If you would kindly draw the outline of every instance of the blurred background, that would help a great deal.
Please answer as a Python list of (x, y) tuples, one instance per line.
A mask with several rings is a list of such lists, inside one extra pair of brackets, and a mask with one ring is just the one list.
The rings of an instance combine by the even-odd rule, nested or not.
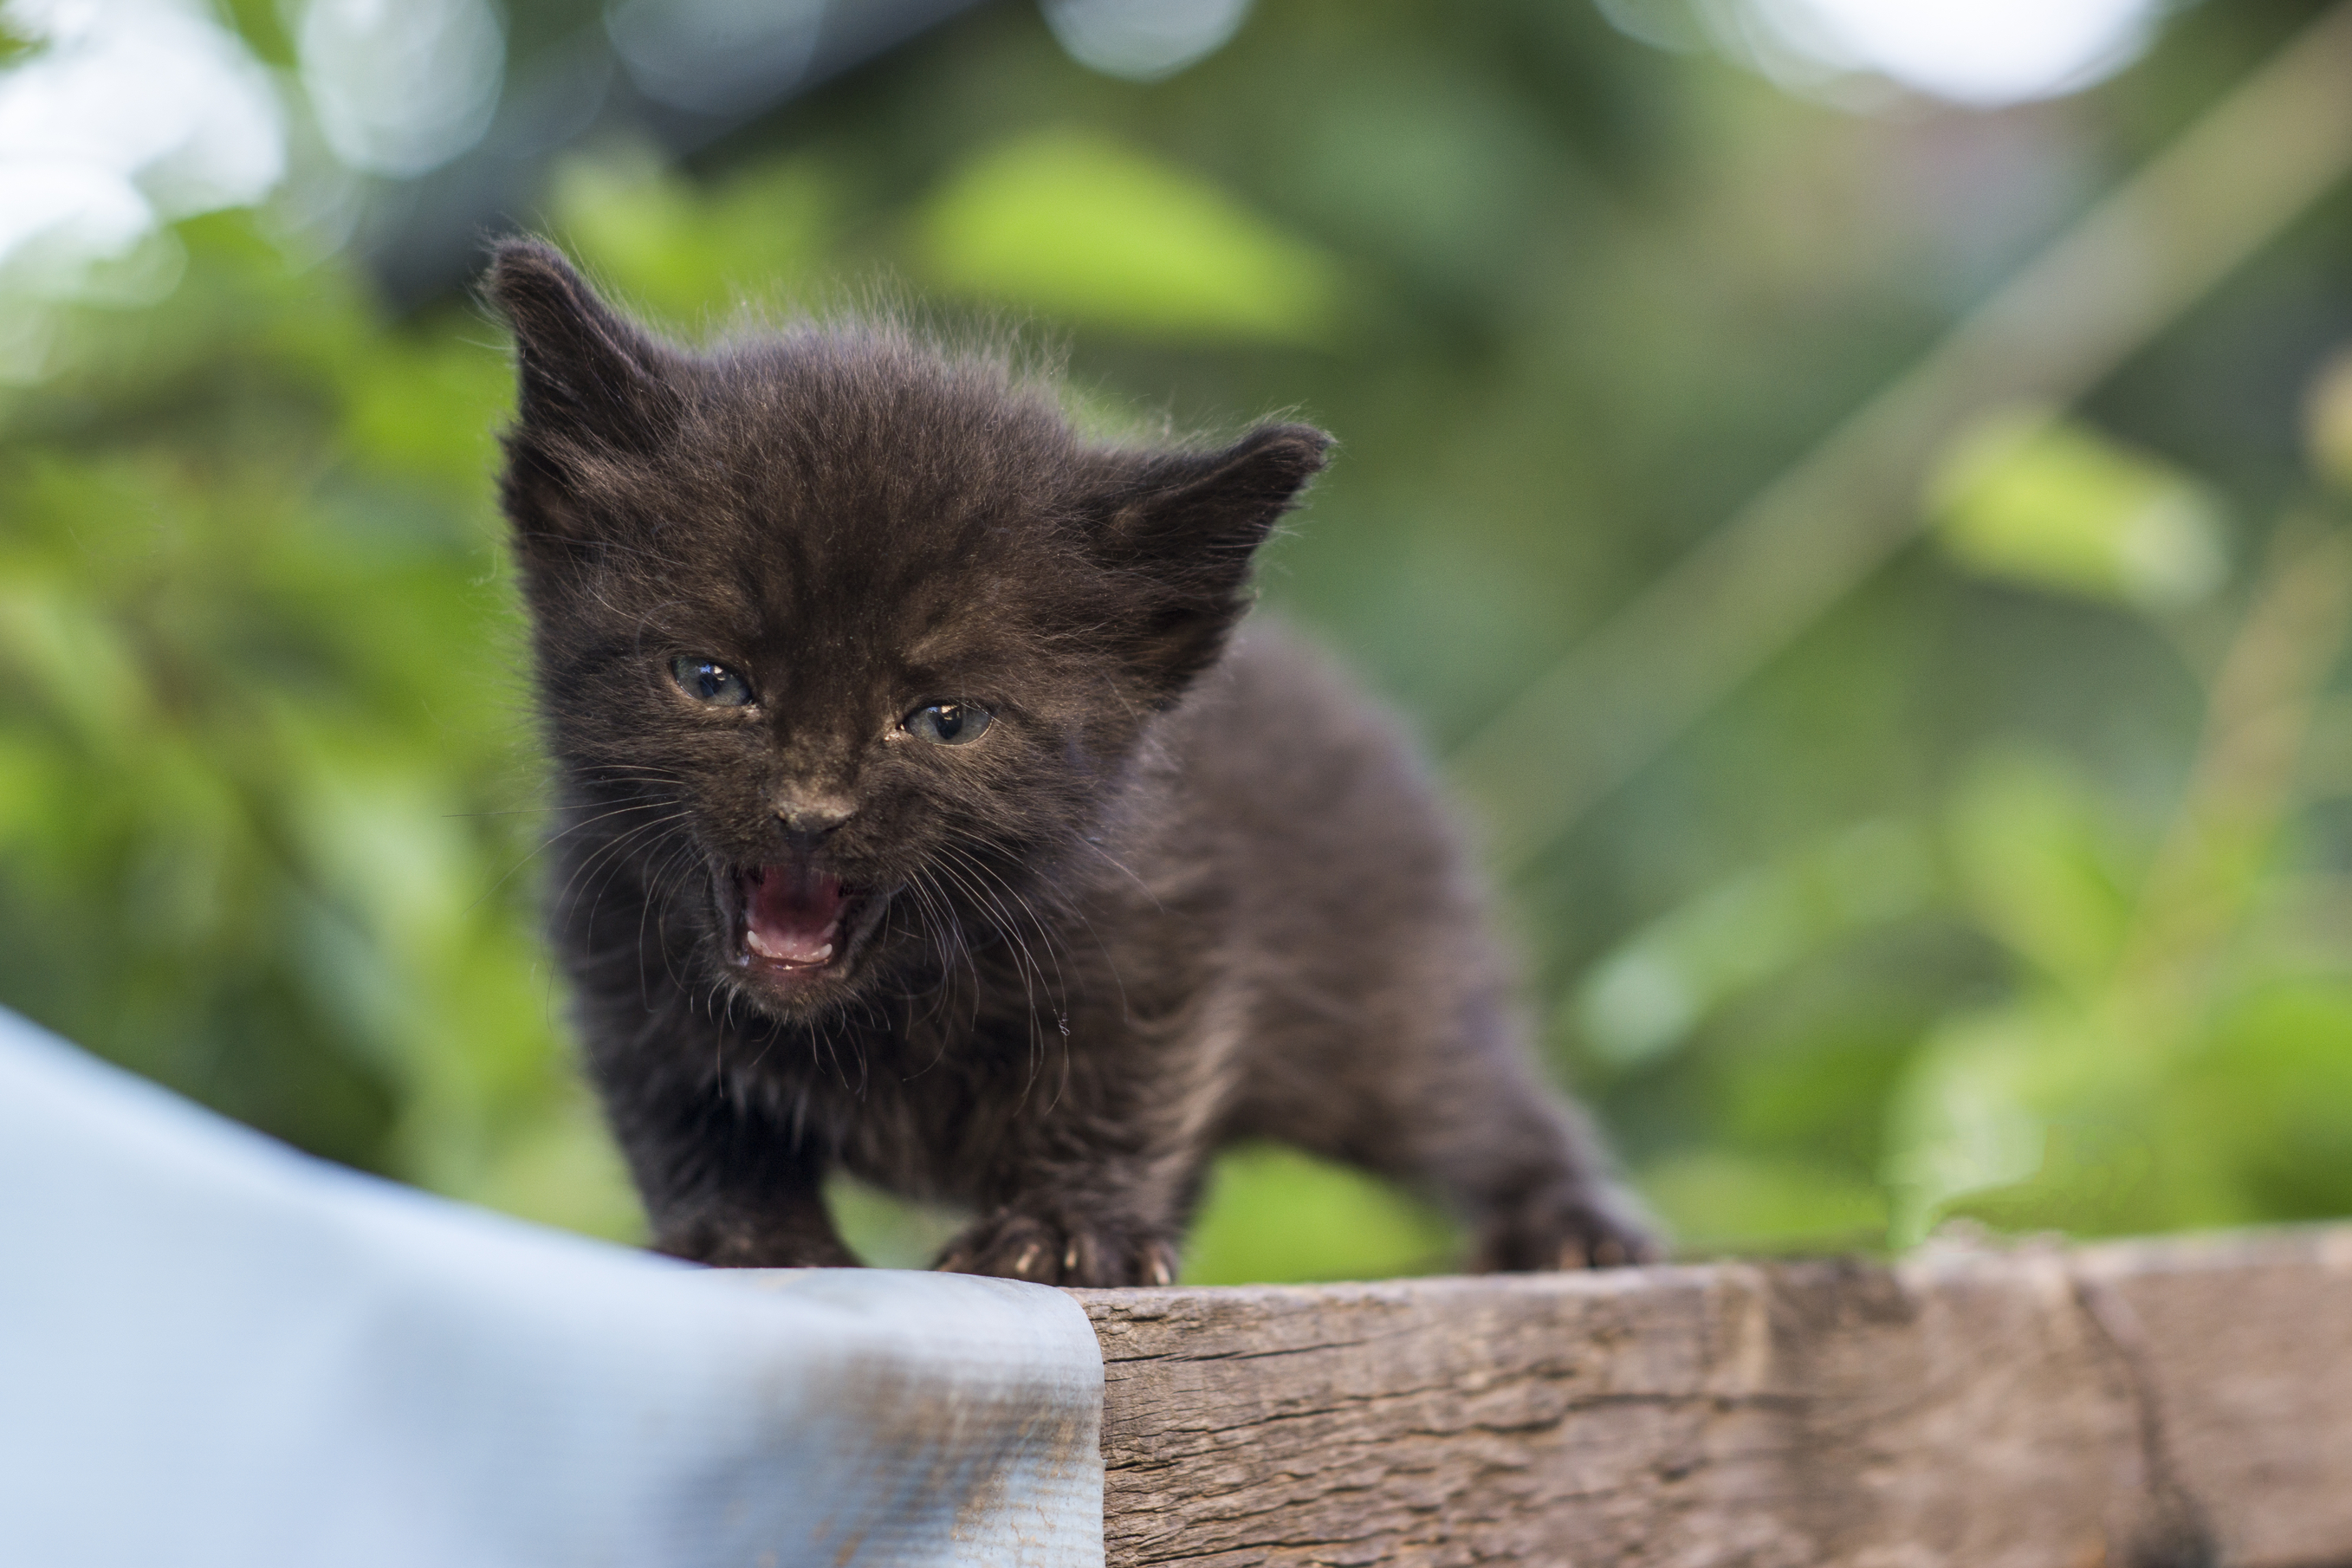
[[(560, 237), (615, 295), (688, 340), (758, 316), (880, 303), (995, 326), (1066, 360), (1073, 410), (1101, 431), (1198, 432), (1286, 411), (1338, 432), (1339, 458), (1265, 563), (1266, 602), (1339, 650), (1419, 728), (1486, 848), (1548, 1062), (1611, 1127), (1632, 1178), (1691, 1253), (1904, 1248), (1945, 1222), (2088, 1236), (2352, 1214), (2352, 697), (2337, 676), (2352, 598), (2352, 8), (2280, 0), (5, 0), (0, 28), (0, 1002), (203, 1102), (321, 1155), (553, 1224), (633, 1239), (635, 1209), (567, 1057), (562, 1000), (535, 933), (542, 799), (491, 472), (511, 393), (504, 332), (469, 291), (488, 237), (525, 226)], [(1195, 1281), (1310, 1279), (1447, 1268), (1457, 1239), (1422, 1199), (1277, 1150), (1226, 1158), (1189, 1264)], [(950, 1220), (845, 1186), (844, 1223), (877, 1261), (920, 1264)]]

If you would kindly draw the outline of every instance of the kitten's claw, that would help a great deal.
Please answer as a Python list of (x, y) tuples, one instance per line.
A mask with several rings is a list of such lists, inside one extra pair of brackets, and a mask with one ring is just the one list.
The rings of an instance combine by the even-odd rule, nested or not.
[(1007, 1209), (978, 1221), (945, 1250), (934, 1267), (939, 1270), (995, 1276), (1070, 1287), (1109, 1287), (1171, 1284), (1176, 1277), (1177, 1253), (1170, 1240), (1143, 1232), (1143, 1227), (1109, 1220), (1090, 1221), (1045, 1217)]

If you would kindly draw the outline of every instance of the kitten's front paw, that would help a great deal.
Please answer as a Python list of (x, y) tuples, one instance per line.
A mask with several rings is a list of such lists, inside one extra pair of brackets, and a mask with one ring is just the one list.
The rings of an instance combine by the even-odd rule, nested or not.
[(1179, 1261), (1172, 1241), (1167, 1237), (1117, 1221), (1052, 1218), (1007, 1208), (975, 1222), (950, 1244), (935, 1265), (938, 1270), (991, 1276), (1070, 1287), (1122, 1287), (1173, 1284)]
[(1632, 1266), (1659, 1261), (1664, 1254), (1662, 1244), (1624, 1196), (1606, 1186), (1576, 1184), (1539, 1190), (1490, 1215), (1483, 1228), (1472, 1268), (1477, 1272), (1517, 1272)]

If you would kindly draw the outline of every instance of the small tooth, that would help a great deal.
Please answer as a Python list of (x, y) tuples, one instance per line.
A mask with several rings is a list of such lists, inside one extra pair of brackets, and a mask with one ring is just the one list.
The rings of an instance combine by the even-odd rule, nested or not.
[(749, 951), (763, 958), (793, 964), (813, 965), (825, 963), (835, 954), (835, 944), (829, 942), (813, 952), (789, 950), (772, 944), (755, 927), (745, 932), (745, 945)]

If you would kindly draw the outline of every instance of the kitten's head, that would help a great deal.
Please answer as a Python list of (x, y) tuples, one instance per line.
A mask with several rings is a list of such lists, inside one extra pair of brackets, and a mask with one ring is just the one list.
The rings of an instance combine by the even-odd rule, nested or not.
[(1052, 400), (992, 360), (947, 356), (887, 326), (807, 327), (691, 353), (655, 338), (605, 306), (552, 247), (520, 239), (500, 247), (487, 286), (516, 332), (521, 388), (502, 490), (534, 626), (538, 684), (581, 831), (608, 860), (632, 862), (714, 976), (767, 1012), (792, 1016), (839, 1005), (1052, 893), (1055, 871), (1118, 798), (1148, 727), (1214, 661), (1245, 605), (1251, 555), (1322, 461), (1328, 438), (1305, 426), (1264, 426), (1223, 450), (1138, 451), (1091, 447), (1076, 436)]

